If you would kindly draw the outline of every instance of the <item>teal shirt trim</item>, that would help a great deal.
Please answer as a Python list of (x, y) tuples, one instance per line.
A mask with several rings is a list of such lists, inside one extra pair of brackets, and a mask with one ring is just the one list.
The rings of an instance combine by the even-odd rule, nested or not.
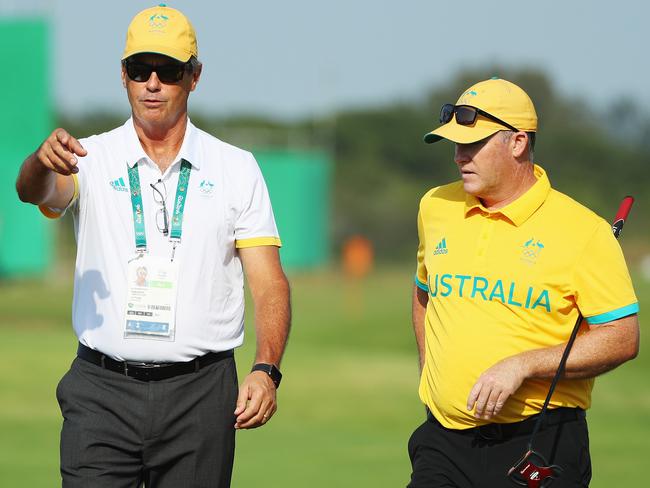
[(416, 274), (415, 277), (415, 284), (421, 289), (428, 293), (429, 291), (427, 284), (421, 283)]
[(601, 324), (619, 319), (633, 314), (638, 313), (639, 309), (638, 303), (634, 303), (624, 307), (598, 315), (587, 317), (588, 324), (593, 325)]

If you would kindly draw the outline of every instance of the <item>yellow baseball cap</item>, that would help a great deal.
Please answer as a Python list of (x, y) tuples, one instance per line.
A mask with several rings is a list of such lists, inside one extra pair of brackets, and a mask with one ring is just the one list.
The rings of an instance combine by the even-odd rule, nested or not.
[(188, 62), (191, 56), (198, 57), (198, 52), (195, 31), (187, 17), (178, 10), (168, 7), (164, 3), (142, 11), (135, 16), (128, 27), (125, 49), (121, 60), (140, 53), (153, 53), (165, 55), (182, 62)]
[[(463, 105), (477, 108), (516, 128), (520, 131), (537, 132), (537, 115), (532, 101), (525, 91), (513, 83), (502, 79), (493, 78), (475, 84), (463, 93), (457, 101), (456, 106)], [(429, 143), (435, 143), (442, 139), (447, 139), (453, 142), (464, 144), (476, 142), (486, 138), (498, 131), (509, 130), (506, 126), (479, 113), (472, 125), (462, 125), (457, 122), (455, 114), (449, 121), (424, 136), (424, 142)]]

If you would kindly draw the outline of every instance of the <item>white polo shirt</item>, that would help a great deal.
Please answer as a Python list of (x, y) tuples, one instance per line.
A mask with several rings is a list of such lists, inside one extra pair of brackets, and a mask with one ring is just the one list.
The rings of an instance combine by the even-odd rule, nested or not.
[[(77, 247), (72, 314), (73, 327), (81, 343), (119, 360), (154, 362), (187, 361), (208, 352), (232, 349), (242, 344), (244, 328), (244, 292), (242, 267), (237, 248), (265, 245), (281, 246), (264, 178), (252, 154), (225, 143), (193, 126), (189, 120), (182, 146), (176, 160), (164, 173), (148, 158), (139, 141), (131, 118), (124, 125), (109, 132), (80, 140), (89, 155), (79, 158), (76, 195), (69, 208), (74, 217)], [(161, 179), (166, 190), (165, 198), (168, 215), (172, 216), (181, 159), (192, 163), (182, 224), (182, 239), (176, 250), (174, 260), (179, 266), (175, 337), (173, 341), (138, 338), (124, 338), (125, 309), (127, 292), (127, 263), (135, 254), (134, 224), (127, 167), (138, 163), (148, 253), (154, 256), (171, 257), (172, 243), (157, 227), (156, 212), (162, 207), (154, 201), (154, 190), (149, 186)], [(41, 209), (45, 215), (52, 217), (61, 215), (46, 209)]]

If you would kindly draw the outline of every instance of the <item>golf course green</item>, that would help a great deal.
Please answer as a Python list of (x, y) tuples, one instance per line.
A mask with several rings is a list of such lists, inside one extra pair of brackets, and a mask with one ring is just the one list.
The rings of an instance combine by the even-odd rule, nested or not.
[[(424, 419), (424, 409), (417, 396), (417, 358), (409, 317), (413, 266), (382, 268), (363, 281), (351, 282), (334, 270), (290, 275), (294, 309), (293, 328), (283, 366), (284, 379), (279, 392), (279, 410), (271, 422), (262, 429), (238, 432), (233, 488), (264, 487), (269, 488), (404, 487), (411, 472), (405, 445), (414, 427)], [(74, 356), (77, 342), (70, 326), (71, 279), (0, 282), (0, 464), (0, 487), (60, 487), (58, 468), (58, 439), (61, 420), (55, 398), (55, 387)], [(650, 451), (650, 356), (647, 352), (649, 327), (642, 318), (642, 348), (638, 358), (597, 380), (589, 417), (593, 468), (592, 487), (633, 486), (643, 486), (645, 478), (644, 470)], [(251, 314), (247, 316), (247, 344), (237, 352), (240, 377), (249, 369), (254, 349)], [(642, 312), (650, 306), (650, 284), (635, 280)]]

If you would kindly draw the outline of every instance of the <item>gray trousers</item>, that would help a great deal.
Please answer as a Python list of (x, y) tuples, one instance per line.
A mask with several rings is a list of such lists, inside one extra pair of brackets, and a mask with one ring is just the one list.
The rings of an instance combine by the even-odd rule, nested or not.
[(207, 366), (199, 371), (160, 381), (142, 382), (102, 368), (77, 358), (57, 386), (57, 397), (64, 420), (61, 435), (61, 472), (64, 488), (135, 488), (144, 485), (148, 488), (225, 488), (230, 486), (235, 444), (234, 415), (238, 387), (234, 359), (230, 357)]

